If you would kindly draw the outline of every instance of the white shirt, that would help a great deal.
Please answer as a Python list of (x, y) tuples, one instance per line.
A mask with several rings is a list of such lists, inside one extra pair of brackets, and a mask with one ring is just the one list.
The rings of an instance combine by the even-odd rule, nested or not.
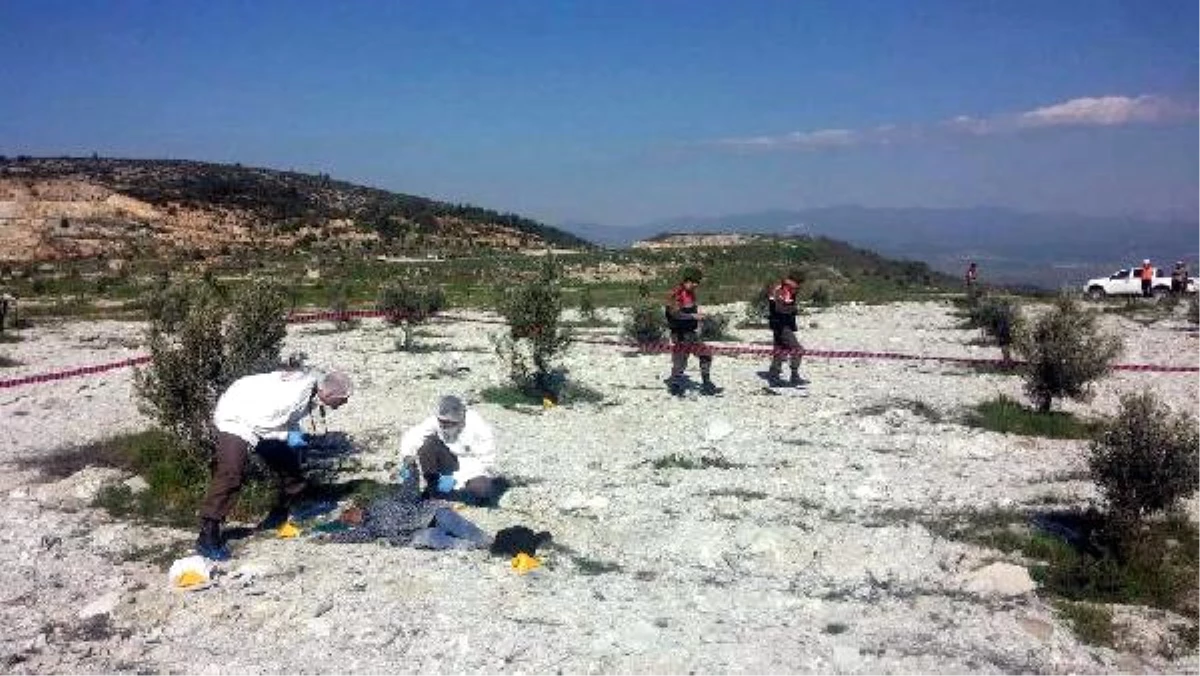
[(493, 474), (496, 456), (495, 441), (492, 429), (481, 416), (472, 410), (467, 410), (463, 426), (451, 430), (449, 434), (440, 426), (436, 416), (430, 416), (417, 425), (407, 430), (402, 436), (400, 444), (401, 457), (409, 456), (416, 457), (419, 449), (430, 435), (437, 436), (459, 460), (459, 470), (454, 473), (457, 487), (461, 487), (471, 478)]
[(253, 446), (263, 439), (286, 439), (288, 430), (297, 427), (300, 420), (310, 413), (317, 380), (316, 374), (302, 371), (277, 371), (268, 373), (246, 376), (237, 380), (221, 395), (214, 410), (213, 421), (218, 430), (239, 437)]

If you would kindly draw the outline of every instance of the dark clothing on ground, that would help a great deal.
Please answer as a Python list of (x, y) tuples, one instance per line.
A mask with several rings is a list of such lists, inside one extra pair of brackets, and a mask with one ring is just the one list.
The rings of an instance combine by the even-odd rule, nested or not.
[[(236, 501), (244, 481), (247, 458), (251, 449), (248, 442), (229, 433), (219, 432), (217, 436), (217, 446), (212, 461), (212, 477), (206, 493), (201, 503), (200, 514), (201, 518), (220, 522), (224, 521)], [(303, 492), (306, 486), (298, 454), (282, 440), (263, 440), (252, 449), (279, 478), (277, 505), (287, 505)]]
[(417, 471), (410, 471), (400, 485), (390, 494), (375, 500), (365, 508), (361, 525), (329, 535), (328, 541), (340, 543), (359, 543), (382, 539), (395, 546), (411, 545), (431, 549), (473, 549), (488, 547), (492, 540), (480, 529), (465, 518), (459, 515), (444, 501), (422, 499)]

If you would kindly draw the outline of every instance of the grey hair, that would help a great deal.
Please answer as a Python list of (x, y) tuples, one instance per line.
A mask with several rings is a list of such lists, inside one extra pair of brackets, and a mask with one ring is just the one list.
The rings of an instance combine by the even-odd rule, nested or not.
[(318, 391), (327, 398), (348, 398), (352, 392), (353, 387), (350, 379), (345, 373), (338, 371), (331, 371), (321, 375), (318, 380)]

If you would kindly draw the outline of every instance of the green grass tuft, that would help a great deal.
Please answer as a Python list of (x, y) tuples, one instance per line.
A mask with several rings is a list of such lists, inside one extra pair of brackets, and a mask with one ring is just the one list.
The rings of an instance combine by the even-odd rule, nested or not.
[[(111, 467), (141, 476), (150, 486), (137, 494), (121, 482), (107, 486), (98, 493), (94, 505), (110, 512), (113, 516), (148, 523), (190, 528), (195, 525), (199, 504), (207, 487), (209, 473), (206, 465), (184, 451), (171, 436), (159, 430), (115, 436), (98, 442), (65, 449), (17, 464), (26, 469), (37, 469), (45, 479), (54, 480), (65, 478), (88, 466)], [(231, 518), (244, 519), (260, 517), (274, 500), (275, 493), (257, 463), (252, 462), (247, 471), (247, 479)]]
[(1112, 610), (1106, 606), (1066, 601), (1059, 601), (1054, 605), (1058, 612), (1068, 623), (1078, 638), (1085, 643), (1097, 646), (1115, 647), (1115, 636)]
[(618, 563), (600, 560), (580, 555), (576, 555), (571, 557), (578, 573), (582, 575), (594, 576), (623, 571), (623, 567)]
[(697, 460), (678, 453), (674, 453), (649, 461), (653, 468), (658, 469), (676, 468), (683, 469), (705, 469), (709, 468), (724, 469), (732, 469), (746, 467), (741, 463), (736, 463), (728, 460), (719, 454), (703, 456)]
[(734, 497), (743, 500), (761, 500), (766, 498), (767, 494), (764, 492), (738, 488), (736, 489), (730, 489), (716, 489), (709, 492), (709, 496), (720, 497)]
[(1001, 396), (978, 404), (964, 418), (964, 424), (996, 432), (1060, 439), (1091, 439), (1097, 428), (1097, 423), (1078, 419), (1070, 413), (1058, 412), (1041, 413), (1007, 397)]
[(1200, 615), (1197, 606), (1196, 571), (1200, 563), (1200, 539), (1195, 525), (1184, 515), (1173, 515), (1164, 520), (1149, 522), (1134, 535), (1123, 538), (1106, 518), (1097, 512), (1042, 514), (1040, 518), (1074, 532), (1072, 542), (1032, 525), (1027, 515), (1009, 511), (996, 511), (970, 515), (954, 524), (932, 524), (933, 529), (948, 537), (1019, 555), (1030, 561), (1030, 575), (1039, 582), (1040, 592), (1057, 600), (1083, 640), (1111, 646), (1111, 623), (1105, 620), (1106, 609), (1093, 607), (1097, 604), (1143, 605), (1172, 611), (1194, 619)]
[[(543, 400), (541, 394), (528, 391), (512, 385), (485, 388), (480, 394), (481, 398), (484, 402), (498, 405), (508, 409), (543, 405)], [(559, 396), (557, 405), (569, 406), (578, 403), (602, 403), (605, 399), (604, 394), (598, 391), (583, 385), (567, 382)]]

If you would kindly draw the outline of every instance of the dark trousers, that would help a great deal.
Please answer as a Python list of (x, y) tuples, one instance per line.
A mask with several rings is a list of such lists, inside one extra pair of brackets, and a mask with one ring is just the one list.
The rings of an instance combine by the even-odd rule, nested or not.
[(686, 368), (691, 353), (697, 353), (701, 373), (704, 380), (708, 380), (710, 373), (713, 357), (700, 338), (697, 329), (688, 331), (672, 331), (672, 360), (671, 377), (677, 378), (682, 376)]
[(1142, 296), (1148, 298), (1152, 296), (1152, 281), (1143, 279), (1141, 282)]
[[(223, 521), (235, 504), (245, 478), (246, 463), (251, 447), (245, 440), (221, 431), (217, 438), (217, 446), (211, 464), (212, 474), (209, 485), (200, 507), (200, 518)], [(305, 489), (306, 484), (297, 453), (282, 440), (262, 440), (253, 449), (279, 478), (279, 492), (278, 501), (280, 505), (287, 505)]]
[[(435, 490), (439, 476), (452, 474), (460, 468), (458, 458), (438, 436), (432, 434), (427, 437), (417, 453), (420, 470), (431, 493)], [(469, 479), (464, 486), (465, 493), (477, 501), (487, 501), (494, 497), (500, 488), (493, 478), (480, 476)]]
[(798, 370), (801, 360), (803, 347), (799, 342), (794, 330), (788, 326), (774, 325), (772, 329), (774, 350), (769, 370), (772, 375), (779, 375), (786, 351), (790, 369), (794, 372)]

